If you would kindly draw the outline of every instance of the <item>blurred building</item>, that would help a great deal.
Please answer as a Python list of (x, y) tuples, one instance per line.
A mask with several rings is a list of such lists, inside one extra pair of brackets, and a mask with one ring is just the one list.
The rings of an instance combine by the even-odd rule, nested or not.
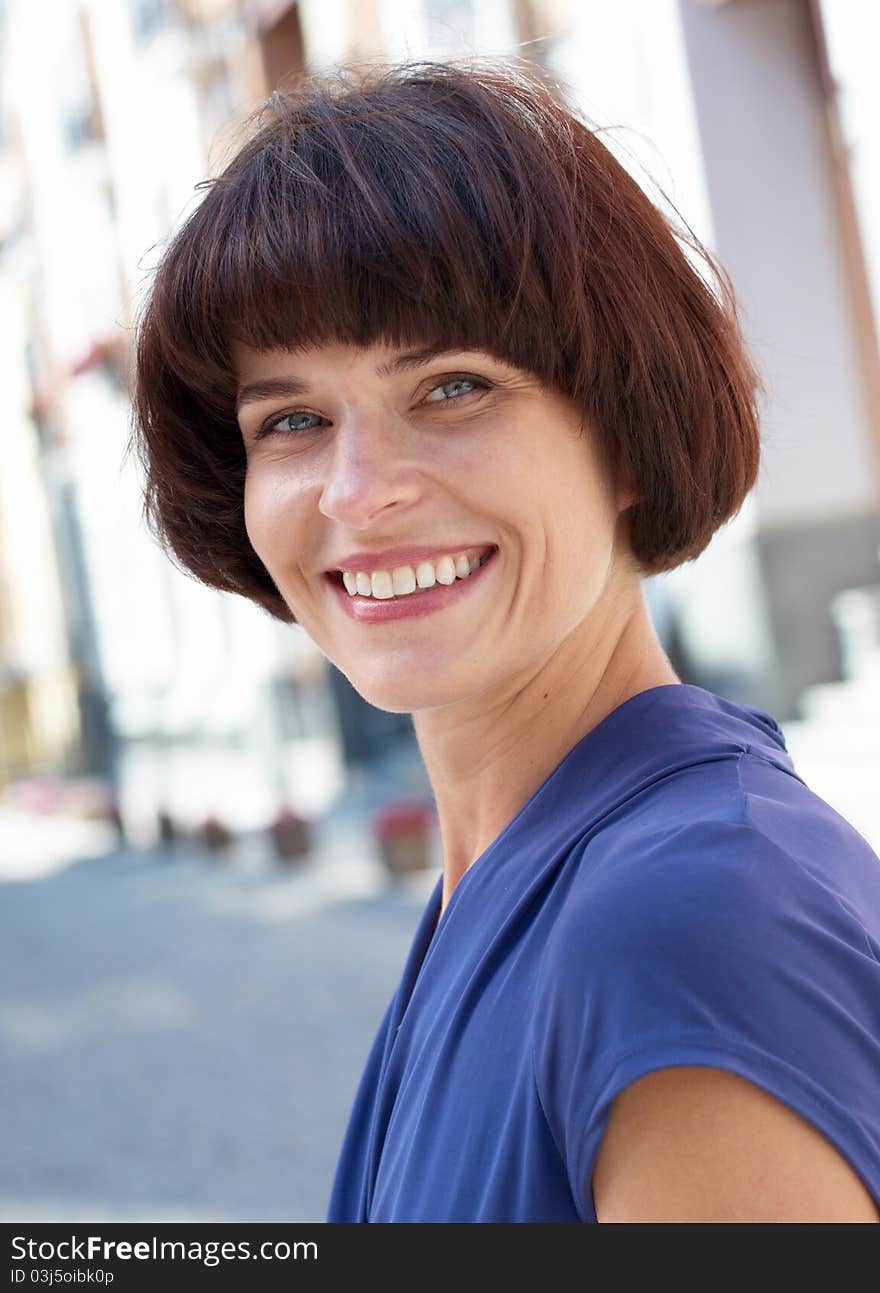
[[(15, 123), (0, 102), (0, 337), (0, 381), (5, 396), (0, 477), (0, 783), (33, 769), (56, 768), (77, 760), (81, 731), (77, 710), (78, 682), (64, 627), (64, 607), (46, 486), (44, 449), (50, 431), (39, 399), (36, 363), (37, 339), (41, 325), (40, 277), (32, 234), (30, 192), (27, 169)], [(0, 22), (0, 58), (7, 47), (7, 27)]]
[[(621, 0), (612, 7), (598, 0), (397, 0), (304, 0), (254, 6), (254, 13), (270, 13), (277, 32), (288, 24), (288, 56), (293, 73), (302, 54), (310, 70), (372, 53), (391, 59), (475, 53), (524, 55), (548, 70), (603, 133), (603, 139), (658, 204), (717, 253), (733, 277), (746, 333), (765, 381), (764, 450), (759, 482), (738, 517), (721, 532), (698, 561), (646, 582), (646, 592), (665, 646), (685, 678), (788, 718), (798, 715), (806, 689), (845, 676), (848, 655), (844, 617), (833, 612), (847, 589), (877, 587), (880, 543), (880, 371), (876, 323), (880, 286), (880, 170), (869, 132), (880, 108), (868, 54), (880, 33), (880, 15), (851, 0)], [(277, 44), (271, 66), (277, 73), (285, 63)]]
[[(27, 0), (6, 0), (2, 21), (0, 272), (6, 389), (16, 394), (4, 437), (0, 511), (0, 777), (43, 765), (99, 772), (120, 783), (136, 816), (164, 806), (183, 817), (230, 808), (256, 825), (280, 798), (317, 809), (344, 784), (346, 765), (367, 761), (391, 739), (411, 734), (410, 718), (368, 707), (298, 628), (278, 625), (247, 602), (204, 589), (172, 567), (143, 529), (136, 469), (122, 458), (130, 421), (126, 385), (133, 320), (163, 245), (198, 200), (195, 184), (223, 167), (243, 118), (279, 83), (341, 61), (520, 53), (548, 69), (604, 132), (603, 138), (661, 206), (679, 213), (730, 269), (768, 390), (764, 463), (758, 488), (698, 562), (645, 583), (659, 633), (684, 678), (789, 718), (807, 688), (842, 678), (845, 664), (832, 605), (842, 591), (877, 584), (880, 396), (875, 320), (880, 259), (864, 251), (880, 225), (879, 184), (844, 144), (837, 107), (843, 67), (854, 67), (843, 23), (831, 41), (823, 4), (809, 0), (483, 0), (70, 0), (46, 14)], [(847, 119), (858, 144), (864, 105)]]
[[(830, 611), (836, 596), (847, 587), (877, 584), (880, 535), (880, 359), (864, 249), (880, 238), (877, 212), (856, 209), (850, 159), (840, 128), (838, 82), (830, 70), (825, 20), (831, 13), (859, 15), (862, 40), (870, 46), (880, 33), (877, 9), (840, 0), (822, 6), (809, 0), (730, 0), (722, 5), (682, 3), (680, 9), (714, 231), (713, 242), (730, 271), (744, 305), (746, 330), (767, 382), (763, 467), (754, 494), (755, 528), (753, 544), (773, 650), (768, 698), (783, 715), (794, 713), (804, 688), (842, 676), (841, 643)], [(729, 619), (729, 591), (717, 603), (719, 622)]]
[[(258, 100), (264, 87), (260, 43), (236, 5), (177, 6), (148, 1), (56, 5), (51, 24), (40, 10), (12, 0), (4, 11), (2, 138), (4, 189), (2, 274), (5, 376), (16, 418), (4, 436), (0, 515), (2, 740), (0, 774), (18, 775), (35, 770), (96, 773), (129, 786), (147, 816), (162, 800), (185, 818), (217, 809), (203, 801), (181, 765), (193, 757), (233, 751), (242, 781), (264, 785), (262, 806), (250, 794), (250, 814), (266, 813), (288, 790), (280, 748), (289, 736), (318, 740), (326, 762), (335, 722), (326, 679), (302, 641), (280, 633), (255, 607), (202, 589), (171, 566), (143, 530), (137, 472), (123, 457), (129, 426), (127, 382), (132, 324), (151, 259), (190, 206), (219, 128), (239, 105)], [(298, 705), (282, 693), (285, 679), (293, 689), (303, 680)]]

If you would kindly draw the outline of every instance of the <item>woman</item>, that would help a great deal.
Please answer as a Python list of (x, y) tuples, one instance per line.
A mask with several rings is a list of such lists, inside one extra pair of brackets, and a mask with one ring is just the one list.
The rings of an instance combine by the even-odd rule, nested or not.
[(312, 81), (270, 100), (255, 130), (164, 253), (139, 329), (135, 424), (152, 526), (178, 560), (206, 584), (251, 598), (279, 620), (298, 623), (371, 704), (411, 715), (436, 800), (444, 866), (367, 1061), (336, 1170), (329, 1221), (879, 1220), (880, 1169), (880, 861), (860, 835), (802, 782), (773, 717), (679, 680), (653, 630), (640, 580), (695, 558), (740, 507), (759, 471), (756, 383), (723, 273), (712, 291), (661, 216), (610, 153), (543, 80), (514, 63), (418, 64)]

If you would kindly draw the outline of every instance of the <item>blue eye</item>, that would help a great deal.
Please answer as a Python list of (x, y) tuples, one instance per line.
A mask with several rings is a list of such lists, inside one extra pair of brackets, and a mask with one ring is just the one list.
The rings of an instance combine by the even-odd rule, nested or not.
[[(425, 398), (425, 402), (437, 403), (450, 401), (460, 397), (461, 393), (450, 397), (446, 396), (439, 399), (432, 399), (431, 396), (437, 391), (443, 391), (450, 387), (470, 386), (475, 388), (480, 387), (486, 388), (486, 384), (474, 378), (461, 376), (449, 378), (436, 386)], [(472, 393), (465, 390), (464, 394)]]
[(314, 426), (293, 425), (303, 419), (313, 418), (323, 422), (327, 420), (315, 414), (304, 411), (295, 411), (277, 416), (266, 422), (259, 430), (256, 439), (278, 432), (285, 434), (295, 434), (313, 430)]
[[(255, 438), (260, 439), (274, 434), (293, 435), (304, 434), (316, 429), (318, 423), (328, 424), (328, 420), (320, 415), (301, 410), (297, 410), (274, 416), (260, 427)], [(463, 375), (448, 377), (433, 387), (421, 403), (451, 403), (473, 393), (478, 389), (488, 390), (491, 383), (479, 378)], [(472, 390), (459, 390), (451, 395), (443, 395), (436, 399), (436, 392), (470, 386)], [(312, 425), (305, 425), (304, 420), (315, 419)]]

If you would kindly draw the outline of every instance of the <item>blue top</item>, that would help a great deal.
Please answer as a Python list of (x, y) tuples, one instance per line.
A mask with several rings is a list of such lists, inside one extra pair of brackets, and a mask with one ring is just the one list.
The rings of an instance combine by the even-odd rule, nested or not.
[(712, 1066), (746, 1077), (801, 1114), (838, 1147), (880, 1207), (880, 860), (856, 829), (813, 792), (796, 772), (776, 719), (691, 684), (668, 684), (646, 690), (623, 703), (577, 743), (458, 882), (440, 921), (441, 876), (419, 922), (398, 988), (385, 1012), (359, 1085), (335, 1175), (327, 1219), (333, 1222), (596, 1222), (591, 1172), (613, 1100), (631, 1082), (653, 1070), (674, 1065)]

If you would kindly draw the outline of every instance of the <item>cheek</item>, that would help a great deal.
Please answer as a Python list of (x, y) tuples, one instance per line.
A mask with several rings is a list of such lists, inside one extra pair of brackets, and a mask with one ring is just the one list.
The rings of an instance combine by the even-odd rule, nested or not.
[(542, 473), (532, 476), (533, 493), (541, 499), (542, 523), (545, 529), (549, 559), (563, 586), (588, 602), (598, 593), (606, 580), (612, 559), (615, 540), (617, 516), (613, 497), (591, 458), (588, 444), (579, 442), (571, 446), (565, 445), (552, 462), (545, 462)]
[(282, 475), (263, 469), (257, 470), (249, 469), (246, 476), (243, 502), (246, 531), (252, 546), (268, 569), (276, 569), (283, 564), (286, 556), (298, 550), (296, 539), (303, 522), (303, 508), (301, 492), (288, 473)]
[(250, 470), (245, 478), (244, 499), (244, 515), (246, 531), (251, 544), (258, 555), (262, 556), (263, 534), (267, 518), (264, 496), (265, 492), (262, 483)]

